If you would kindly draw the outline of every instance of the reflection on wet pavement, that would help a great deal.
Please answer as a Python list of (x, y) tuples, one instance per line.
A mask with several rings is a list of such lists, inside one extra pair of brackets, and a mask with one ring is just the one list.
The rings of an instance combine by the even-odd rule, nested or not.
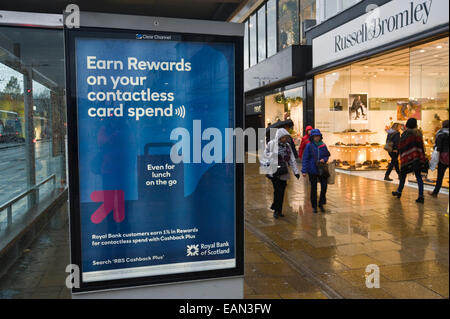
[[(284, 213), (286, 217), (275, 220), (269, 207), (272, 202), (273, 191), (270, 181), (264, 176), (258, 174), (258, 165), (247, 163), (245, 181), (245, 218), (247, 229), (253, 236), (258, 237), (287, 259), (311, 282), (320, 290), (334, 293), (333, 297), (339, 296), (343, 298), (449, 298), (449, 239), (448, 235), (449, 221), (447, 213), (448, 195), (441, 195), (438, 199), (427, 197), (424, 205), (416, 204), (417, 192), (414, 188), (406, 188), (400, 200), (392, 197), (391, 192), (395, 190), (395, 185), (378, 181), (342, 174), (337, 175), (335, 185), (329, 185), (327, 196), (326, 213), (313, 214), (309, 200), (308, 188), (302, 178), (298, 181), (293, 177), (289, 182), (284, 204)], [(380, 289), (366, 287), (366, 267), (369, 263), (377, 265), (380, 270)], [(247, 268), (256, 266), (256, 271), (264, 273), (264, 269), (257, 269), (258, 260), (247, 259)], [(252, 249), (258, 251), (259, 247), (249, 249), (245, 253), (253, 255)], [(251, 287), (255, 284), (246, 277), (246, 284)], [(280, 272), (274, 265), (271, 272)]]
[(36, 240), (32, 243), (30, 247), (24, 250), (22, 255), (8, 271), (5, 275), (0, 278), (0, 299), (66, 299), (71, 298), (70, 290), (65, 285), (65, 281), (68, 274), (65, 272), (66, 266), (70, 263), (69, 250), (69, 230), (67, 208), (67, 203), (52, 217), (50, 222), (38, 236)]
[[(249, 163), (246, 167), (245, 186), (245, 278), (244, 293), (246, 298), (286, 298), (301, 299), (346, 298), (449, 298), (449, 219), (445, 214), (448, 203), (448, 196), (441, 196), (437, 199), (426, 197), (425, 205), (416, 204), (416, 189), (406, 188), (400, 201), (390, 195), (396, 185), (338, 173), (335, 185), (329, 185), (326, 213), (313, 214), (308, 200), (309, 196), (302, 178), (298, 181), (293, 178), (289, 181), (284, 206), (285, 217), (274, 220), (269, 209), (272, 199), (272, 185), (268, 179), (258, 174), (258, 165)], [(63, 207), (60, 213), (62, 217), (59, 223), (48, 225), (23, 255), (0, 280), (0, 298), (70, 298), (70, 292), (65, 286), (65, 268), (69, 261), (67, 207)], [(370, 264), (377, 264), (380, 270), (380, 288), (367, 289), (365, 267)]]

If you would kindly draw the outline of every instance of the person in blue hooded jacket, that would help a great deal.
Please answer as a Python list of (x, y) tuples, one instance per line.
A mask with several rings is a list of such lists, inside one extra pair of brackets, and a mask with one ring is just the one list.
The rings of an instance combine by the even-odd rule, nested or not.
[[(319, 176), (318, 162), (327, 163), (330, 156), (330, 154), (324, 142), (322, 141), (323, 137), (319, 129), (313, 129), (310, 133), (310, 143), (306, 147), (303, 154), (302, 163), (302, 173), (304, 177), (308, 174), (311, 185), (311, 195), (310, 195), (313, 212), (317, 214), (317, 205), (320, 209), (323, 213), (326, 209), (322, 206), (326, 204), (327, 177)], [(317, 184), (319, 181), (321, 188), (319, 203), (317, 203)]]

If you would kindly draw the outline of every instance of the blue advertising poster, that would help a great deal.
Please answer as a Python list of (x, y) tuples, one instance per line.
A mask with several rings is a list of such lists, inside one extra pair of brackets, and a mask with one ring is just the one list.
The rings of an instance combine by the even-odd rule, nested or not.
[[(235, 237), (235, 163), (225, 161), (226, 149), (225, 129), (235, 127), (235, 49), (233, 43), (183, 41), (175, 36), (166, 36), (153, 39), (137, 34), (136, 39), (113, 38), (77, 37), (74, 42), (77, 116), (79, 193), (82, 276), (83, 282), (90, 282), (234, 268), (236, 264)], [(174, 163), (170, 153), (183, 157), (183, 161)], [(211, 142), (214, 137), (217, 146), (212, 151)], [(208, 128), (217, 134), (204, 134)], [(207, 155), (213, 156), (215, 160), (204, 160)]]

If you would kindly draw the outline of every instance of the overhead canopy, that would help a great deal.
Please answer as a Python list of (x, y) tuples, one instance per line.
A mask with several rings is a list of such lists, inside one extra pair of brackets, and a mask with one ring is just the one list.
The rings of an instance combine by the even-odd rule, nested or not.
[(19, 1), (2, 1), (2, 10), (15, 11), (22, 11), (61, 14), (68, 4), (77, 4), (81, 11), (85, 11), (122, 14), (152, 16), (193, 19), (214, 20), (225, 21), (245, 0), (120, 0), (98, 0), (94, 1), (78, 0), (23, 0)]
[[(78, 1), (74, 0), (23, 0), (19, 1), (3, 1), (1, 10), (27, 12), (58, 14), (62, 14), (68, 4), (77, 4), (81, 11), (85, 11), (134, 15), (152, 16), (209, 20), (225, 21), (245, 0), (128, 0), (121, 1), (115, 0)], [(57, 29), (21, 28), (1, 26), (0, 31), (0, 62), (20, 72), (26, 68), (31, 68), (34, 73), (33, 78), (48, 87), (55, 87), (64, 88), (64, 45), (62, 31)], [(0, 81), (8, 81), (8, 77), (3, 80), (0, 76)]]
[[(64, 67), (64, 46), (62, 30), (47, 30), (32, 28), (27, 28), (5, 27), (0, 27), (0, 62), (17, 71), (21, 72), (26, 69), (32, 69), (34, 73), (33, 78), (49, 88), (56, 87), (65, 88)], [(0, 80), (6, 81), (9, 79), (2, 77)]]

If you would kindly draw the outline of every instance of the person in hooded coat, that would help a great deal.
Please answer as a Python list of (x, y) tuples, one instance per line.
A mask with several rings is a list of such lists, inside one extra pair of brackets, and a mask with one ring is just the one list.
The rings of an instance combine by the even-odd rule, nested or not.
[[(295, 158), (288, 139), (290, 135), (283, 127), (277, 130), (275, 138), (268, 142), (264, 154), (267, 158), (278, 158), (278, 165), (280, 166), (282, 161), (283, 162), (292, 169), (297, 179), (300, 177)], [(290, 175), (288, 169), (287, 173), (281, 175), (275, 174), (268, 174), (267, 177), (272, 181), (274, 192), (274, 199), (271, 208), (274, 211), (273, 218), (284, 217), (283, 211), (283, 203), (285, 191)]]
[(432, 197), (437, 197), (442, 185), (443, 180), (445, 173), (449, 166), (449, 120), (445, 120), (442, 124), (442, 128), (436, 133), (435, 143), (435, 147), (440, 154), (440, 157), (438, 165), (438, 174), (436, 183), (435, 187), (433, 191), (429, 193)]
[(387, 136), (386, 143), (392, 142), (392, 152), (388, 153), (391, 158), (391, 160), (388, 166), (387, 170), (385, 174), (384, 180), (388, 181), (392, 181), (391, 177), (390, 179), (390, 174), (394, 168), (397, 173), (400, 180), (400, 172), (398, 160), (398, 150), (400, 139), (400, 124), (398, 123), (394, 123), (391, 128), (387, 131), (388, 135)]
[[(323, 177), (319, 175), (318, 162), (327, 163), (330, 156), (330, 154), (324, 142), (322, 141), (323, 137), (319, 129), (313, 129), (310, 133), (310, 142), (305, 149), (302, 160), (302, 173), (304, 177), (308, 174), (311, 185), (311, 192), (310, 196), (313, 212), (317, 214), (317, 206), (318, 204), (320, 209), (323, 213), (326, 209), (322, 206), (326, 204), (327, 178), (329, 177)], [(319, 203), (317, 203), (317, 184), (319, 181), (321, 185), (321, 189)]]
[(299, 159), (303, 159), (302, 158), (306, 145), (309, 144), (310, 140), (310, 131), (314, 128), (311, 126), (307, 126), (305, 130), (305, 134), (302, 138), (298, 153), (299, 157)]
[(406, 180), (407, 174), (411, 173), (415, 174), (419, 190), (419, 196), (416, 202), (419, 203), (424, 203), (424, 186), (421, 172), (428, 173), (428, 161), (425, 155), (424, 145), (422, 132), (417, 128), (417, 119), (413, 118), (407, 119), (406, 128), (407, 128), (401, 135), (399, 144), (400, 164), (401, 162), (400, 175), (400, 182), (397, 191), (391, 193), (393, 195), (400, 199)]
[[(288, 142), (290, 146), (292, 151), (295, 158), (295, 159), (299, 158), (299, 156), (296, 149), (294, 140), (293, 139), (291, 135), (289, 134), (288, 138)], [(291, 122), (283, 127), (285, 130), (289, 132), (289, 130), (293, 128), (293, 123), (291, 120)]]

